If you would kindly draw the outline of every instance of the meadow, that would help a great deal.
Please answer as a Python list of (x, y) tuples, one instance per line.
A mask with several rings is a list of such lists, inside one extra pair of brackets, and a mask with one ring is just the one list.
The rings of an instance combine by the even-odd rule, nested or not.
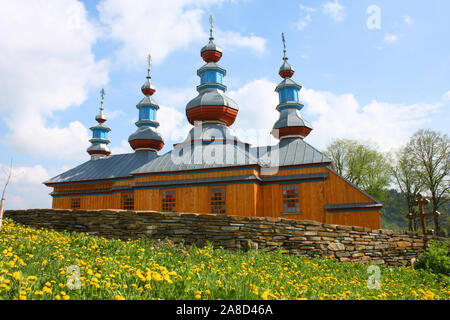
[(360, 263), (341, 262), (327, 258), (312, 259), (283, 254), (279, 251), (269, 252), (251, 250), (247, 252), (232, 252), (209, 245), (201, 248), (174, 244), (169, 241), (154, 241), (144, 238), (133, 240), (108, 239), (80, 233), (57, 232), (52, 230), (26, 227), (5, 218), (0, 235), (0, 299), (18, 299), (22, 300), (41, 299), (49, 300), (138, 299), (206, 299), (210, 300), (225, 299), (231, 300), (302, 299), (437, 299), (450, 300), (450, 288), (448, 280), (423, 270), (416, 270), (411, 267), (396, 267), (372, 266)]

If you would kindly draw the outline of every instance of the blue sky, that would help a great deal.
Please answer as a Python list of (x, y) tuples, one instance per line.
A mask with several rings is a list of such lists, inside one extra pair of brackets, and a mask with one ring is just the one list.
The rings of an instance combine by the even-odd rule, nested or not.
[[(7, 204), (9, 208), (50, 206), (49, 190), (41, 182), (89, 159), (86, 149), (99, 106), (101, 87), (106, 89), (105, 105), (113, 153), (131, 152), (127, 142), (128, 136), (136, 130), (134, 123), (138, 116), (136, 105), (142, 97), (140, 90), (146, 75), (146, 57), (149, 52), (153, 55), (152, 81), (156, 87), (155, 99), (161, 106), (158, 115), (166, 145), (162, 153), (169, 151), (172, 145), (183, 139), (190, 127), (185, 119), (184, 106), (196, 95), (195, 86), (200, 83), (195, 71), (203, 64), (198, 51), (208, 42), (209, 14), (214, 16), (216, 42), (224, 51), (220, 65), (228, 71), (224, 82), (228, 87), (228, 95), (238, 103), (240, 110), (234, 128), (242, 138), (253, 143), (270, 142), (266, 137), (277, 118), (277, 96), (273, 90), (280, 81), (278, 70), (282, 62), (281, 32), (285, 32), (289, 61), (296, 69), (293, 79), (302, 86), (301, 99), (305, 106), (301, 113), (315, 128), (306, 141), (322, 150), (333, 138), (352, 138), (376, 143), (384, 151), (396, 150), (419, 128), (429, 128), (449, 134), (450, 78), (450, 1), (317, 0), (313, 1), (226, 0), (132, 1), (24, 0), (20, 1), (0, 0), (0, 148), (0, 165), (3, 169), (13, 157), (15, 170), (13, 183), (7, 193)], [(369, 28), (367, 22), (374, 13), (366, 11), (371, 5), (379, 11), (379, 28)], [(263, 138), (257, 141), (248, 128), (254, 129)]]

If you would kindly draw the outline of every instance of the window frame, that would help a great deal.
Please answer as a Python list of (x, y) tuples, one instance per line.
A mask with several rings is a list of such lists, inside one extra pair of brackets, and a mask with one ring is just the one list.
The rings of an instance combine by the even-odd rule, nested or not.
[[(81, 198), (71, 198), (70, 208), (73, 209), (80, 209), (81, 207)], [(74, 204), (75, 200), (76, 201), (78, 205), (76, 207)]]
[[(211, 187), (209, 191), (210, 191), (210, 205), (211, 213), (214, 214), (226, 214), (226, 187), (224, 186), (222, 187)], [(219, 194), (220, 193), (216, 191), (220, 191), (221, 196), (219, 200), (215, 198), (217, 194)]]
[[(129, 210), (134, 211), (135, 202), (134, 201), (134, 193), (122, 193), (121, 200), (121, 206), (123, 210)], [(130, 195), (132, 200), (131, 204), (126, 203), (126, 197), (130, 197)]]
[[(304, 213), (300, 211), (300, 204), (299, 185), (295, 184), (291, 185), (281, 185), (281, 198), (282, 202), (281, 215), (290, 215), (300, 214)], [(290, 193), (293, 189), (294, 193)]]
[[(177, 212), (176, 190), (162, 190), (161, 197), (161, 208), (162, 212), (167, 213), (172, 213)], [(172, 193), (173, 197), (172, 199), (167, 199), (166, 200), (165, 195), (171, 195)], [(172, 207), (174, 209), (172, 210), (167, 210), (168, 207)], [(174, 201), (169, 201), (172, 200)]]

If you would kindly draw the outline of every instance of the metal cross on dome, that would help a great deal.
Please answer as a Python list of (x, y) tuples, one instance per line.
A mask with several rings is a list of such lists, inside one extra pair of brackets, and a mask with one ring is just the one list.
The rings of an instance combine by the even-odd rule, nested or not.
[(101, 107), (103, 107), (104, 97), (106, 94), (104, 88), (102, 88), (100, 92), (101, 94)]
[(286, 43), (284, 33), (282, 33), (282, 38), (283, 46), (284, 58), (282, 59), (287, 59), (286, 54)]
[(214, 29), (213, 22), (213, 16), (211, 15), (209, 16), (210, 28), (210, 38), (213, 38), (213, 27)]
[(152, 59), (151, 54), (148, 54), (147, 61), (148, 59), (148, 77), (150, 77), (151, 63)]

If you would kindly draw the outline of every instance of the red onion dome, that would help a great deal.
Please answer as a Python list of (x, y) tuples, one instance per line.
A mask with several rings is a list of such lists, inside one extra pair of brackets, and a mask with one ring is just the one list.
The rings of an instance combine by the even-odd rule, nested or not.
[(219, 47), (214, 43), (212, 38), (210, 38), (210, 40), (208, 44), (201, 49), (201, 56), (205, 62), (209, 63), (210, 62), (214, 62), (216, 63), (221, 59), (222, 55), (222, 49)]
[(294, 75), (295, 71), (293, 66), (291, 66), (287, 61), (287, 57), (279, 70), (279, 75), (283, 78), (290, 78)]
[(146, 81), (141, 88), (142, 93), (146, 96), (150, 96), (154, 94), (155, 92), (155, 88), (151, 82), (149, 77), (148, 76)]
[(136, 132), (131, 135), (128, 140), (133, 150), (138, 151), (150, 151), (148, 150), (158, 151), (162, 149), (164, 145), (163, 139), (161, 135), (151, 127), (147, 126), (143, 126), (138, 128)]
[(198, 96), (189, 102), (186, 107), (186, 114), (189, 122), (194, 126), (196, 121), (215, 121), (224, 123), (228, 126), (232, 125), (236, 118), (239, 109), (236, 102), (229, 98), (219, 89), (205, 89), (200, 92)]

